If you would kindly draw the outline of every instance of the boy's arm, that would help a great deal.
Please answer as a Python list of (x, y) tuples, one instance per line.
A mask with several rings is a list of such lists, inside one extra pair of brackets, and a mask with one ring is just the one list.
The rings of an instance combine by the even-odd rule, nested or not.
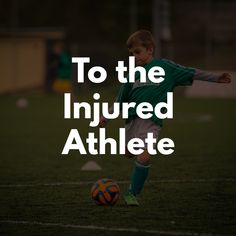
[[(123, 84), (120, 89), (119, 93), (115, 101), (117, 104), (117, 102), (121, 104), (124, 102), (126, 102), (128, 98), (129, 93), (132, 87), (133, 86), (129, 83), (125, 83), (127, 84)], [(108, 121), (108, 119), (107, 119), (102, 115), (100, 118), (99, 127), (105, 127), (107, 125)], [(114, 105), (113, 103), (113, 105), (109, 107), (109, 112), (110, 114), (113, 113), (114, 107), (113, 109)], [(120, 110), (122, 107), (123, 106), (120, 106)]]
[(231, 81), (231, 75), (228, 73), (223, 73), (219, 75), (218, 75), (208, 72), (197, 69), (195, 70), (195, 74), (193, 78), (195, 80), (199, 80), (211, 82), (222, 83), (230, 83)]
[[(103, 128), (104, 127), (107, 125), (108, 121), (108, 119), (107, 119), (102, 115), (100, 118), (99, 127)], [(113, 113), (114, 107), (113, 109), (113, 104), (110, 108), (109, 106), (109, 113)]]

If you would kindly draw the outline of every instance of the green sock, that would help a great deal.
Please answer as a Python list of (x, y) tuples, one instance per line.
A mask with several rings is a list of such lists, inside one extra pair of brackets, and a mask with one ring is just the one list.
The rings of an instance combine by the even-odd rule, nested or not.
[(129, 188), (129, 192), (130, 192), (135, 195), (139, 194), (141, 191), (144, 185), (146, 179), (148, 175), (150, 165), (144, 165), (137, 162), (135, 162), (135, 166), (132, 174), (131, 183)]

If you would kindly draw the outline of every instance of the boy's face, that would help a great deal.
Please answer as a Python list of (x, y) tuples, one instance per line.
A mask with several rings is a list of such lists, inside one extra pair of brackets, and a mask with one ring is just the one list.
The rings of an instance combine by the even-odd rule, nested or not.
[(135, 61), (136, 65), (141, 66), (142, 66), (152, 61), (153, 57), (153, 48), (148, 48), (141, 46), (135, 46), (129, 49), (129, 55), (135, 57)]

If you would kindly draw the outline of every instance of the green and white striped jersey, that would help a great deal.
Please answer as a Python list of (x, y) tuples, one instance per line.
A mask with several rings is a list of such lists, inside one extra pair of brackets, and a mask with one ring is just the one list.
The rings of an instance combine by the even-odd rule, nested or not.
[[(140, 83), (140, 72), (136, 73), (135, 78), (135, 83), (131, 83), (129, 82), (122, 85), (119, 92), (116, 102), (122, 103), (125, 102), (135, 102), (136, 106), (143, 102), (148, 102), (154, 107), (161, 102), (166, 102), (167, 98), (167, 93), (172, 92), (175, 87), (178, 86), (192, 85), (195, 72), (194, 68), (185, 67), (177, 64), (169, 60), (165, 59), (154, 59), (143, 67), (146, 69), (146, 74), (148, 74), (148, 71), (155, 66), (158, 66), (163, 68), (165, 72), (165, 77), (164, 81), (158, 84), (151, 81), (147, 78), (145, 83)], [(137, 117), (136, 108), (130, 108), (129, 111), (128, 118), (125, 123), (127, 123), (136, 117)], [(151, 120), (155, 122), (157, 125), (162, 126), (162, 120), (157, 117), (154, 112)]]

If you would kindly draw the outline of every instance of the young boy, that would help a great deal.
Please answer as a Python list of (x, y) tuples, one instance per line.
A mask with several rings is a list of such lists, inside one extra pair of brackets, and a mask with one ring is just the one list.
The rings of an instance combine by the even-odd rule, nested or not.
[[(231, 77), (227, 72), (220, 75), (216, 75), (193, 68), (188, 68), (174, 63), (174, 62), (164, 59), (154, 59), (155, 43), (152, 34), (146, 30), (139, 30), (130, 36), (127, 41), (127, 45), (130, 56), (134, 56), (136, 66), (143, 66), (147, 72), (154, 66), (158, 66), (163, 68), (165, 72), (165, 80), (159, 84), (153, 83), (147, 79), (145, 83), (140, 83), (140, 77), (138, 73), (135, 78), (135, 83), (126, 83), (122, 85), (116, 102), (124, 103), (125, 102), (136, 102), (137, 105), (142, 102), (149, 102), (153, 107), (160, 102), (166, 102), (167, 96), (167, 92), (171, 92), (176, 86), (183, 85), (192, 85), (193, 80), (200, 80), (221, 83), (231, 83)], [(133, 138), (141, 138), (144, 142), (148, 132), (152, 132), (155, 139), (158, 139), (159, 133), (162, 126), (162, 120), (157, 118), (154, 113), (151, 119), (142, 119), (138, 117), (134, 109), (129, 109), (129, 116), (126, 122), (125, 129), (126, 127), (126, 138), (127, 142)], [(141, 191), (144, 185), (144, 183), (148, 175), (150, 164), (150, 156), (145, 147), (143, 153), (137, 156), (136, 159), (130, 185), (128, 190), (124, 197), (126, 204), (130, 206), (138, 206), (139, 204), (136, 197)], [(103, 117), (100, 118), (100, 126), (106, 126), (107, 120)], [(132, 154), (127, 151), (126, 156), (132, 158)]]

